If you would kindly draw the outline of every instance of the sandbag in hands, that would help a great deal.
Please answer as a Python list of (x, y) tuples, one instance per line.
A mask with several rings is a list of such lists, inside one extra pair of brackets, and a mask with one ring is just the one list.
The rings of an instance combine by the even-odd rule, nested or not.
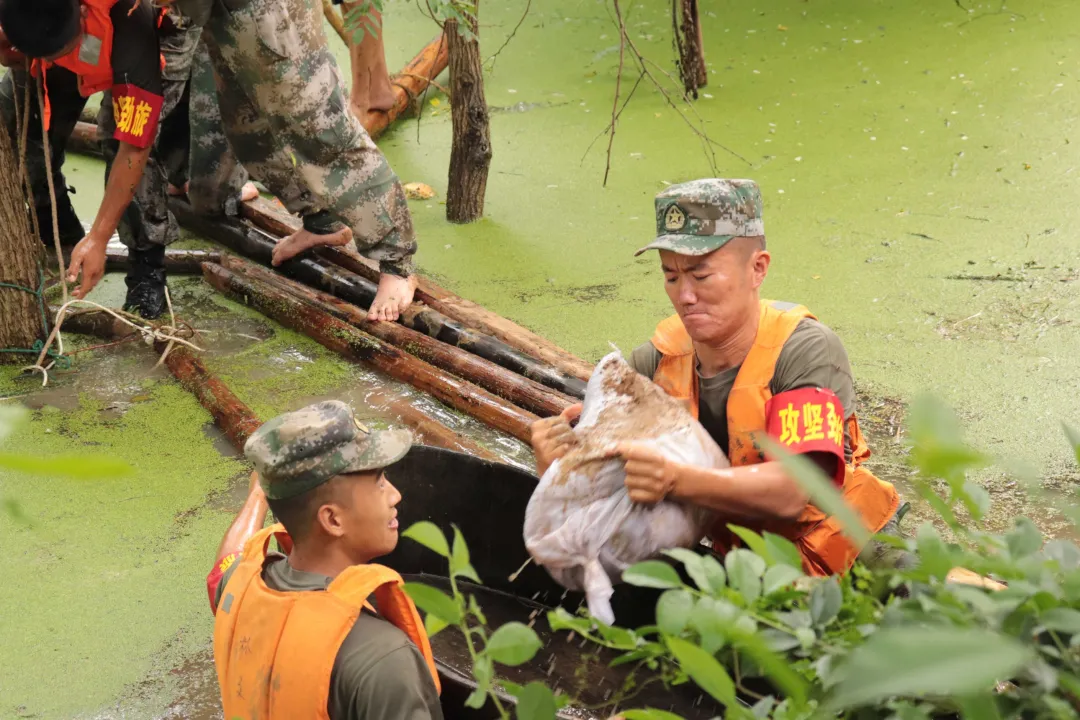
[(577, 447), (553, 463), (543, 475), (527, 506), (524, 527), (525, 545), (535, 561), (566, 589), (585, 592), (589, 610), (596, 618), (608, 624), (615, 623), (610, 601), (614, 587), (627, 567), (675, 547), (691, 548), (702, 538), (712, 514), (704, 509), (666, 500), (651, 506), (632, 503), (626, 488), (624, 461), (610, 457), (617, 443), (632, 442), (652, 447), (674, 462), (721, 469), (730, 466), (726, 455), (683, 405), (630, 367), (617, 351), (600, 360), (588, 383), (581, 416), (575, 431)]

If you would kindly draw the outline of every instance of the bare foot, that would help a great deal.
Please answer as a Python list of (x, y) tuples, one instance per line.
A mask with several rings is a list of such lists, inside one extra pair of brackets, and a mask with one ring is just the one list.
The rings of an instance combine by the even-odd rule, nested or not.
[(411, 305), (417, 285), (417, 280), (415, 274), (405, 278), (393, 274), (381, 273), (376, 296), (369, 309), (368, 320), (396, 321), (402, 312)]
[(189, 183), (185, 183), (182, 189), (170, 183), (169, 182), (167, 189), (167, 193), (169, 196), (173, 196), (177, 197), (187, 195), (189, 188)]
[(259, 191), (253, 182), (246, 182), (241, 190), (241, 200), (245, 202), (253, 200), (259, 197)]
[(340, 246), (348, 244), (352, 239), (352, 232), (350, 228), (346, 227), (336, 233), (321, 235), (315, 234), (303, 229), (282, 240), (272, 249), (272, 265), (277, 266), (289, 259), (313, 247), (320, 246)]

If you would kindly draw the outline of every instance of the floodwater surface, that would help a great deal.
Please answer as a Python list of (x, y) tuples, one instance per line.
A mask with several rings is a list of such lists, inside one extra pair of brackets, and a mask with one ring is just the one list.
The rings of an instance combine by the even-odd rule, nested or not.
[[(1071, 503), (1077, 472), (1059, 423), (1078, 423), (1077, 285), (1080, 245), (1076, 239), (1078, 150), (1080, 5), (1068, 0), (1031, 0), (1018, 7), (971, 0), (782, 0), (702, 5), (709, 84), (686, 114), (708, 137), (712, 153), (646, 77), (618, 120), (607, 186), (602, 186), (619, 53), (610, 0), (544, 0), (532, 8), (485, 76), (494, 150), (483, 221), (466, 227), (447, 224), (443, 215), (451, 131), (447, 98), (436, 91), (424, 98), (421, 117), (401, 123), (379, 141), (400, 178), (434, 186), (436, 198), (411, 202), (422, 269), (450, 288), (594, 361), (615, 345), (628, 353), (670, 312), (656, 255), (632, 256), (654, 233), (652, 197), (670, 184), (712, 175), (756, 178), (764, 193), (767, 238), (773, 258), (765, 295), (804, 303), (841, 335), (849, 352), (879, 472), (903, 485), (908, 474), (903, 451), (903, 409), (916, 393), (931, 389), (960, 412), (972, 441), (1002, 460), (1046, 475), (1046, 489), (993, 470), (978, 475), (1003, 513), (1026, 512), (1049, 531), (1062, 531), (1057, 509)], [(33, 407), (33, 421), (9, 439), (7, 448), (37, 453), (104, 452), (127, 460), (135, 474), (101, 483), (0, 473), (0, 501), (16, 503), (22, 518), (0, 515), (0, 536), (9, 568), (0, 602), (0, 718), (208, 718), (220, 713), (209, 650), (212, 624), (203, 577), (246, 487), (248, 468), (214, 429), (207, 413), (139, 348), (127, 345), (84, 352), (42, 394), (37, 381), (0, 374), (0, 394)], [(345, 395), (379, 424), (396, 420), (369, 402), (374, 392), (415, 395), (202, 288), (198, 279), (172, 280), (178, 311), (206, 330), (207, 363), (263, 418), (316, 398)], [(629, 36), (650, 61), (649, 73), (673, 92), (670, 2), (621, 1)], [(413, 3), (388, 2), (385, 24), (390, 68), (398, 68), (438, 31)], [(83, 221), (91, 221), (102, 191), (101, 163), (69, 155), (66, 168)], [(482, 5), (480, 36), (487, 57), (518, 25), (526, 0)], [(416, 402), (515, 463), (529, 464), (527, 449), (419, 397)], [(123, 278), (112, 275), (92, 297), (111, 305), (123, 300)], [(639, 76), (628, 56), (621, 84), (625, 96)], [(343, 67), (349, 67), (344, 47), (331, 39)]]

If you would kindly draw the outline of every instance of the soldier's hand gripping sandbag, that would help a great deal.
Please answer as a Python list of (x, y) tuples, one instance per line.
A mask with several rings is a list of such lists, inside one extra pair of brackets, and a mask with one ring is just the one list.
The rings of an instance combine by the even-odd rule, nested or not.
[(659, 387), (633, 370), (616, 351), (601, 360), (588, 383), (581, 418), (574, 431), (578, 439), (572, 450), (554, 462), (543, 475), (527, 506), (524, 528), (525, 545), (536, 562), (545, 567), (555, 580), (568, 589), (585, 592), (590, 613), (607, 624), (615, 622), (609, 599), (625, 568), (672, 547), (693, 547), (703, 536), (711, 515), (706, 510), (666, 500), (650, 506), (632, 503), (625, 485), (624, 461), (613, 454), (618, 443), (635, 442), (655, 449), (674, 462), (717, 468), (729, 467), (725, 454), (680, 402), (666, 395)]

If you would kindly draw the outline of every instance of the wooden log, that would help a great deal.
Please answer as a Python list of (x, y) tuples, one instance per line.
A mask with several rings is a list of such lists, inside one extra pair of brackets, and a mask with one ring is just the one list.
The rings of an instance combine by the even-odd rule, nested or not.
[(81, 154), (102, 157), (101, 141), (97, 135), (97, 125), (80, 121), (76, 123), (75, 128), (66, 145), (66, 150)]
[(413, 405), (405, 398), (393, 394), (380, 391), (366, 393), (365, 401), (372, 410), (384, 415), (395, 417), (415, 433), (419, 442), (426, 445), (439, 447), (467, 454), (484, 459), (499, 462), (504, 462), (498, 455), (453, 430)]
[[(225, 384), (207, 370), (201, 359), (184, 346), (174, 346), (167, 356), (165, 363), (181, 385), (191, 392), (210, 413), (218, 425), (238, 450), (242, 452), (248, 437), (263, 424), (243, 402), (239, 400)], [(164, 351), (164, 345), (158, 342), (154, 347), (159, 352)]]
[[(472, 330), (430, 308), (415, 303), (400, 317), (400, 322), (407, 327), (461, 348), (572, 397), (584, 398), (585, 382), (575, 377), (571, 377), (488, 335)], [(189, 204), (179, 198), (171, 198), (170, 208), (182, 225), (221, 243), (235, 252), (268, 266), (277, 238), (237, 220), (226, 218), (208, 218), (192, 211)], [(285, 274), (361, 307), (368, 307), (376, 292), (376, 284), (351, 272), (302, 256), (282, 264), (279, 270)]]
[(446, 69), (449, 59), (447, 44), (444, 35), (440, 34), (425, 46), (420, 51), (397, 75), (391, 77), (392, 90), (394, 94), (394, 105), (387, 111), (370, 111), (362, 123), (373, 139), (380, 135), (404, 112), (409, 108), (414, 98), (418, 97), (436, 77)]
[[(391, 416), (414, 431), (420, 443), (465, 453), (488, 460), (502, 461), (498, 455), (456, 432), (409, 403), (407, 399), (376, 391), (367, 395), (368, 405), (381, 414)], [(131, 327), (121, 322), (108, 313), (100, 310), (89, 310), (68, 314), (64, 321), (63, 330), (106, 339), (121, 339), (135, 332)], [(250, 428), (252, 421), (243, 419), (241, 409), (235, 404), (230, 402), (231, 412), (221, 412), (222, 417), (231, 416), (237, 418), (238, 431), (232, 433), (239, 438), (245, 428)], [(186, 374), (194, 380), (203, 373), (212, 378), (196, 357), (192, 356), (196, 360), (192, 372)], [(213, 398), (235, 396), (218, 382)], [(211, 400), (209, 396), (199, 398), (204, 407)], [(176, 366), (189, 365), (183, 356)], [(207, 408), (216, 419), (215, 409)], [(51, 316), (55, 316), (56, 308), (51, 308)], [(242, 450), (242, 444), (237, 448)]]
[[(594, 366), (547, 339), (471, 301), (461, 298), (423, 276), (418, 274), (417, 300), (457, 322), (497, 338), (511, 347), (551, 366), (565, 374), (588, 382)], [(300, 229), (301, 220), (281, 211), (264, 198), (241, 204), (241, 213), (259, 227), (274, 235), (284, 237)], [(379, 273), (377, 264), (354, 252), (339, 248), (321, 248), (316, 250), (317, 256), (377, 283)]]
[[(201, 274), (201, 262), (219, 262), (222, 254), (216, 251), (196, 250), (180, 250), (166, 249), (164, 262), (166, 272), (171, 275), (192, 274)], [(106, 257), (106, 272), (126, 271), (129, 267), (129, 260), (127, 247), (110, 244), (107, 248)]]
[(225, 255), (219, 264), (228, 269), (268, 283), (314, 305), (325, 312), (393, 345), (435, 366), (448, 371), (485, 389), (529, 411), (545, 417), (559, 414), (575, 400), (472, 354), (395, 323), (368, 321), (366, 312), (330, 294), (314, 289), (235, 256)]
[(451, 407), (471, 415), (489, 426), (507, 433), (525, 442), (531, 438), (530, 425), (539, 418), (473, 384), (462, 380), (415, 357), (263, 282), (233, 272), (218, 265), (208, 263), (204, 266), (204, 276), (212, 286), (238, 302), (244, 303), (284, 325), (307, 335), (326, 347), (348, 358), (364, 363), (430, 394)]

